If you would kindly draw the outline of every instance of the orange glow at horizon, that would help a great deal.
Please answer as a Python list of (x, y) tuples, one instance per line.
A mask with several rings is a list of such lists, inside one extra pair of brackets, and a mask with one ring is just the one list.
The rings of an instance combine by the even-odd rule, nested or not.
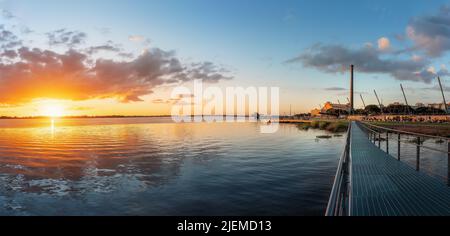
[(0, 116), (17, 117), (37, 117), (39, 116), (55, 118), (69, 116), (111, 116), (115, 115), (128, 116), (147, 116), (170, 115), (171, 106), (167, 104), (156, 104), (152, 103), (152, 97), (140, 102), (121, 103), (114, 99), (97, 99), (78, 101), (59, 99), (37, 99), (24, 104), (5, 106), (0, 106)]

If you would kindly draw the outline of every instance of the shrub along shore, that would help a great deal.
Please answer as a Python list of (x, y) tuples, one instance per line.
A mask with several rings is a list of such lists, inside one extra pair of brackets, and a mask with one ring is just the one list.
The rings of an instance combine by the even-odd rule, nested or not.
[[(367, 122), (376, 125), (397, 130), (423, 134), (430, 135), (438, 136), (446, 138), (450, 138), (450, 123), (448, 122), (430, 123), (432, 122), (410, 122), (406, 121), (402, 122), (386, 121), (366, 121)], [(345, 120), (324, 120), (326, 119), (309, 120), (281, 119), (279, 123), (287, 123), (296, 124), (298, 128), (303, 130), (314, 129), (326, 130), (330, 132), (337, 133), (343, 132), (347, 131), (349, 125), (349, 121)]]
[(312, 129), (316, 129), (325, 130), (333, 133), (337, 133), (346, 132), (348, 128), (349, 124), (349, 122), (348, 121), (338, 120), (334, 121), (322, 120), (314, 120), (310, 122), (308, 122), (298, 123), (297, 126), (301, 129), (305, 130)]

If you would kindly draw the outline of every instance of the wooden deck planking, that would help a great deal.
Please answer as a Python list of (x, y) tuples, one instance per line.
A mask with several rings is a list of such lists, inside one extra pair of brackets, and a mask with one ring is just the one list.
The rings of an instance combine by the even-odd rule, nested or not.
[(351, 148), (350, 146), (351, 158), (351, 215), (372, 216), (385, 216), (408, 215), (412, 216), (445, 215), (450, 215), (450, 188), (440, 181), (422, 172), (417, 171), (411, 167), (404, 163), (399, 161), (383, 151), (369, 141), (366, 135), (357, 124), (353, 122), (351, 134)]

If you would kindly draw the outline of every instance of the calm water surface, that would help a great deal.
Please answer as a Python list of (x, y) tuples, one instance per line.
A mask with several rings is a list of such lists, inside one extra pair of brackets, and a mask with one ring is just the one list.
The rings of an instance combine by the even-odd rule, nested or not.
[[(448, 146), (446, 139), (438, 139), (426, 138), (422, 144), (422, 146), (428, 147), (433, 149), (421, 148), (420, 151), (420, 170), (436, 178), (445, 183), (447, 183), (448, 173), (448, 161), (449, 159), (447, 154)], [(416, 145), (416, 137), (404, 135), (401, 138), (400, 156), (402, 161), (415, 169), (416, 165), (417, 152)], [(389, 151), (390, 155), (397, 159), (398, 155), (398, 136), (391, 134), (389, 138)], [(382, 150), (387, 151), (385, 140), (380, 145)], [(375, 145), (378, 145), (377, 141)]]
[(168, 118), (129, 118), (125, 119), (73, 119), (55, 120), (53, 126), (49, 120), (0, 120), (0, 215), (323, 215), (331, 188), (339, 157), (344, 145), (344, 137), (336, 137), (326, 140), (317, 140), (315, 136), (324, 134), (324, 131), (301, 131), (294, 125), (282, 125), (276, 134), (259, 134), (259, 124), (253, 123), (174, 124)]

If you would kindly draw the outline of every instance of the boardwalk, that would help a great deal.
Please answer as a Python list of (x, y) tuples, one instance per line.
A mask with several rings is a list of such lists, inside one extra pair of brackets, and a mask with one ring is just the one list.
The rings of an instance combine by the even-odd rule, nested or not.
[(368, 140), (367, 136), (356, 123), (352, 123), (351, 128), (350, 145), (349, 149), (350, 155), (349, 176), (348, 176), (350, 188), (348, 194), (348, 214), (354, 216), (396, 216), (400, 215), (411, 216), (450, 215), (450, 188), (438, 180), (414, 169), (406, 164), (397, 160), (378, 148)]

